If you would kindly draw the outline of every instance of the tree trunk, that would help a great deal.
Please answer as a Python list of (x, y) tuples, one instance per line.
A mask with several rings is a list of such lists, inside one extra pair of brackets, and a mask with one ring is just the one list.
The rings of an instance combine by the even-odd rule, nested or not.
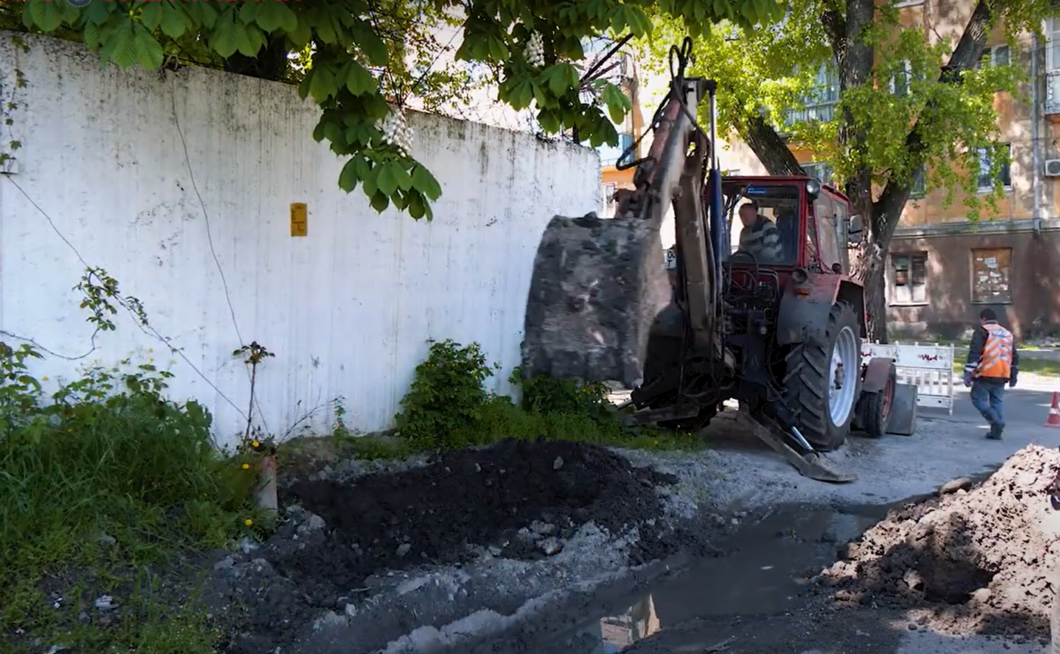
[(768, 122), (760, 115), (755, 115), (746, 125), (741, 136), (767, 170), (768, 174), (773, 176), (800, 175), (804, 174), (801, 166), (789, 148), (786, 142)]

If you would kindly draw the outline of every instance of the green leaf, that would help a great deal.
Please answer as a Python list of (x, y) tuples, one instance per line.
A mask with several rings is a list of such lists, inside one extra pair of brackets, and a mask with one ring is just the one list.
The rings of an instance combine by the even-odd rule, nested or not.
[(326, 68), (312, 68), (313, 72), (309, 90), (315, 101), (321, 103), (337, 93), (338, 87), (334, 74)]
[(415, 189), (419, 191), (431, 201), (437, 200), (441, 196), (442, 192), (440, 184), (427, 168), (417, 163), (412, 167), (412, 184)]
[(59, 1), (45, 2), (41, 0), (34, 2), (28, 2), (27, 9), (33, 24), (45, 33), (50, 33), (55, 31), (62, 25), (63, 19), (63, 9)]
[(377, 180), (378, 190), (388, 196), (392, 196), (399, 186), (394, 172), (395, 164), (391, 162), (381, 164)]
[(391, 201), (396, 208), (403, 211), (409, 206), (410, 199), (408, 195), (399, 190), (395, 194), (391, 196)]
[(187, 16), (172, 3), (168, 2), (160, 5), (161, 9), (160, 24), (161, 29), (164, 34), (169, 37), (175, 39), (184, 34), (188, 27), (188, 21)]
[(85, 10), (85, 16), (88, 22), (97, 25), (101, 25), (108, 21), (111, 15), (110, 11), (111, 3), (99, 2), (91, 2)]
[(561, 122), (559, 117), (554, 110), (544, 109), (538, 113), (538, 121), (542, 128), (547, 133), (555, 133), (559, 131), (561, 126)]
[(339, 177), (339, 185), (342, 190), (348, 193), (354, 190), (360, 181), (360, 176), (357, 164), (355, 158), (351, 158), (344, 166)]
[(239, 21), (244, 24), (249, 24), (254, 22), (259, 12), (259, 8), (263, 4), (259, 2), (244, 2), (241, 8), (237, 9)]
[(371, 207), (380, 214), (388, 208), (390, 202), (388, 196), (378, 190), (371, 198)]
[(304, 20), (299, 20), (295, 29), (288, 31), (287, 37), (296, 48), (300, 49), (306, 46), (310, 41), (312, 37), (312, 31), (310, 25)]
[(358, 96), (373, 92), (379, 88), (376, 80), (368, 70), (357, 61), (350, 60), (347, 65), (345, 72), (345, 84), (348, 90), (354, 95)]
[(487, 42), (489, 57), (495, 61), (500, 62), (506, 61), (509, 57), (509, 50), (506, 44), (498, 37), (491, 35), (487, 38)]
[(396, 181), (398, 188), (402, 191), (408, 191), (412, 188), (414, 183), (412, 177), (407, 169), (401, 164), (395, 164), (392, 169), (392, 174)]
[(601, 99), (607, 107), (610, 117), (614, 123), (620, 123), (625, 117), (632, 107), (632, 103), (630, 99), (617, 85), (610, 83), (606, 83), (603, 87), (601, 95)]
[(136, 39), (131, 19), (126, 16), (121, 24), (107, 33), (103, 43), (102, 52), (104, 58), (112, 61), (121, 68), (126, 68), (136, 64), (138, 54), (136, 46)]
[[(216, 21), (209, 38), (209, 42), (212, 49), (221, 57), (225, 59), (229, 58), (239, 49), (241, 36), (237, 31), (236, 23), (232, 19), (232, 15), (225, 15), (221, 19)], [(198, 4), (197, 7), (204, 7), (209, 6), (204, 4)]]
[(358, 19), (351, 27), (351, 31), (357, 46), (368, 58), (371, 64), (379, 67), (388, 66), (390, 58), (389, 52), (385, 44), (368, 22)]
[(370, 169), (367, 175), (362, 175), (363, 192), (370, 197), (374, 196), (378, 191), (378, 182), (377, 182), (381, 169), (379, 165), (376, 165)]
[(253, 25), (237, 25), (237, 33), (238, 51), (242, 54), (248, 57), (253, 57), (257, 55), (265, 44), (265, 37), (263, 32), (257, 27)]
[(547, 81), (548, 86), (553, 95), (560, 96), (564, 95), (567, 90), (578, 85), (580, 81), (580, 76), (578, 71), (571, 63), (559, 63), (553, 65), (543, 71), (543, 79)]
[(410, 195), (408, 209), (410, 216), (414, 219), (418, 220), (424, 217), (426, 213), (426, 203), (423, 196), (419, 192), (413, 191)]
[(146, 2), (141, 5), (142, 9), (139, 17), (141, 22), (148, 30), (153, 31), (159, 27), (161, 21), (163, 10), (163, 4), (156, 2)]
[(161, 67), (164, 59), (164, 53), (162, 45), (158, 42), (152, 33), (143, 24), (138, 24), (135, 31), (134, 44), (137, 62), (144, 68), (148, 70), (156, 70)]
[(262, 2), (255, 17), (255, 21), (265, 32), (270, 33), (280, 30), (290, 33), (296, 30), (299, 26), (298, 16), (283, 2), (275, 1)]

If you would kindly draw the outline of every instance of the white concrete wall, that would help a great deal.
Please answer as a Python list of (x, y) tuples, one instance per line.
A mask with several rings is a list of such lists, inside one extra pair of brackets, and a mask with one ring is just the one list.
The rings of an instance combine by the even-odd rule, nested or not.
[[(3, 34), (0, 45), (4, 92), (11, 94), (16, 67), (24, 73), (29, 86), (14, 91), (20, 106), (10, 130), (23, 144), (14, 173), (0, 180), (0, 329), (9, 344), (20, 334), (69, 359), (50, 356), (36, 368), (53, 383), (94, 360), (109, 366), (135, 351), (174, 371), (172, 397), (198, 399), (214, 411), (219, 439), (228, 440), (243, 428), (249, 397), (248, 373), (232, 351), (255, 340), (277, 354), (260, 369), (257, 396), (262, 422), (269, 432), (281, 434), (315, 408), (323, 406), (307, 424), (321, 430), (331, 422), (330, 400), (345, 396), (350, 425), (368, 432), (389, 426), (430, 338), (480, 342), (491, 360), (503, 365), (494, 387), (504, 393), (509, 370), (517, 364), (532, 261), (542, 230), (554, 213), (581, 215), (597, 207), (599, 163), (593, 150), (557, 143), (540, 143), (531, 135), (421, 114), (411, 121), (418, 133), (413, 153), (433, 171), (445, 190), (430, 225), (389, 210), (380, 216), (369, 208), (360, 189), (347, 196), (336, 185), (343, 161), (310, 137), (318, 115), (315, 105), (301, 102), (291, 86), (192, 68), (163, 74), (102, 68), (97, 57), (78, 45), (51, 39), (29, 39), (29, 52), (18, 51)], [(122, 314), (116, 332), (100, 334), (89, 357), (91, 329), (74, 288), (87, 264), (105, 267), (121, 284), (122, 292), (142, 299), (153, 328), (183, 352), (201, 374)], [(289, 204), (308, 203), (308, 238), (290, 237)], [(178, 126), (187, 142), (187, 160)]]

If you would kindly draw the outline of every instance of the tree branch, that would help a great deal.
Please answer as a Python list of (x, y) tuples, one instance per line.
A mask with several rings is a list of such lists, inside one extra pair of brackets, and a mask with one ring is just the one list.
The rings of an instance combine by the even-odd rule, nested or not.
[(804, 171), (784, 140), (762, 115), (757, 114), (748, 120), (742, 132), (741, 136), (765, 167), (770, 175), (782, 176), (787, 175), (803, 175)]

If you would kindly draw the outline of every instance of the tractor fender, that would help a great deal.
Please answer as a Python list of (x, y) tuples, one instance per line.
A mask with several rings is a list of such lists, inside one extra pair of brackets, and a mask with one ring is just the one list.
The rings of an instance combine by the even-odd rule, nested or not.
[(780, 300), (776, 337), (778, 346), (811, 341), (822, 342), (825, 338), (830, 311), (838, 300), (846, 301), (852, 305), (858, 318), (862, 339), (867, 336), (864, 295), (862, 286), (844, 276), (831, 274), (811, 273), (805, 283), (799, 284), (790, 279)]
[(874, 357), (867, 363), (863, 374), (862, 393), (875, 393), (883, 390), (886, 386), (890, 375), (890, 371), (894, 364), (894, 359), (883, 357)]

